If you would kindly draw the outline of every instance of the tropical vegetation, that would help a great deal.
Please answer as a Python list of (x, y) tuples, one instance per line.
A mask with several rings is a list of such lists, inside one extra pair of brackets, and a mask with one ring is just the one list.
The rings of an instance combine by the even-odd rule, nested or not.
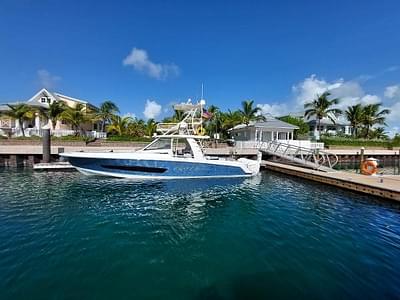
[(109, 101), (104, 101), (100, 106), (98, 110), (94, 112), (94, 117), (101, 122), (100, 130), (103, 132), (105, 129), (106, 125), (111, 123), (113, 116), (120, 112), (118, 107), (114, 102), (107, 100)]
[(3, 114), (9, 117), (18, 121), (22, 134), (23, 138), (25, 136), (24, 125), (24, 121), (29, 121), (35, 118), (35, 114), (38, 110), (26, 104), (17, 104), (15, 105), (7, 105), (10, 109), (9, 111), (3, 112)]
[(321, 120), (324, 118), (328, 118), (335, 124), (336, 120), (335, 116), (340, 114), (343, 112), (339, 109), (332, 106), (339, 104), (340, 100), (338, 98), (330, 99), (327, 98), (332, 94), (327, 91), (318, 96), (310, 102), (304, 104), (305, 112), (304, 116), (308, 119), (311, 117), (315, 117), (317, 121), (317, 129), (320, 137), (321, 133)]
[[(76, 136), (83, 136), (85, 125), (92, 123), (100, 123), (99, 130), (106, 132), (110, 140), (134, 140), (149, 139), (156, 133), (157, 123), (153, 118), (146, 121), (130, 116), (120, 116), (118, 107), (113, 101), (104, 101), (98, 109), (78, 104), (74, 107), (69, 107), (63, 102), (54, 101), (50, 103), (48, 109), (24, 104), (9, 105), (9, 110), (2, 113), (18, 121), (22, 132), (22, 136), (25, 136), (24, 125), (28, 121), (32, 121), (38, 112), (50, 121), (53, 131), (58, 121), (69, 124), (74, 131)], [(324, 92), (311, 101), (305, 104), (305, 117), (283, 116), (278, 119), (300, 127), (293, 135), (297, 139), (307, 136), (310, 129), (306, 120), (314, 116), (317, 121), (317, 129), (321, 134), (321, 120), (328, 117), (334, 124), (340, 115), (350, 123), (352, 130), (352, 140), (357, 139), (359, 143), (364, 143), (368, 140), (381, 141), (388, 141), (388, 135), (385, 130), (385, 120), (390, 111), (382, 107), (381, 103), (364, 105), (360, 104), (349, 106), (343, 113), (337, 106), (341, 100), (337, 98), (332, 98), (330, 92)], [(218, 132), (220, 138), (230, 138), (229, 130), (239, 124), (249, 124), (254, 121), (266, 120), (261, 113), (260, 107), (256, 106), (252, 100), (246, 100), (241, 103), (240, 109), (223, 111), (219, 107), (211, 105), (207, 108), (206, 113), (202, 113), (206, 133), (212, 137)], [(336, 142), (341, 143), (351, 143), (349, 137), (338, 135), (334, 137), (325, 133), (319, 137), (328, 144)], [(163, 122), (169, 122), (176, 123), (184, 119), (183, 111), (174, 111), (170, 117), (164, 118)]]
[(303, 118), (291, 116), (289, 116), (291, 115), (285, 116), (278, 118), (278, 119), (282, 121), (296, 126), (300, 128), (298, 130), (294, 130), (294, 139), (305, 138), (303, 137), (308, 137), (308, 136), (310, 129), (310, 128), (307, 122), (305, 122)]

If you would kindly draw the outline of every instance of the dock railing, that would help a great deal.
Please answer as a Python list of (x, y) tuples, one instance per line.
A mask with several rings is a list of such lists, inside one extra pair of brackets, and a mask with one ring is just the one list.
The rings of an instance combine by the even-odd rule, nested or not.
[(247, 141), (241, 141), (236, 145), (241, 148), (255, 148), (267, 154), (273, 155), (301, 165), (315, 169), (326, 171), (332, 171), (334, 166), (338, 163), (338, 159), (337, 155), (320, 149), (321, 145), (315, 145), (307, 147), (291, 144), (286, 141), (267, 141), (263, 142)]

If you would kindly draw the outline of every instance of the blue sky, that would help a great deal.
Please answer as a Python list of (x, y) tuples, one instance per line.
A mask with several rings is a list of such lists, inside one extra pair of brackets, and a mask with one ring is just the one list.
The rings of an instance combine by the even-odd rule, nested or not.
[(0, 102), (27, 99), (43, 86), (71, 96), (89, 100), (96, 104), (106, 99), (115, 101), (124, 113), (133, 113), (143, 119), (147, 102), (146, 116), (164, 117), (172, 103), (198, 98), (204, 82), (206, 102), (225, 108), (237, 109), (243, 100), (252, 99), (268, 113), (277, 114), (301, 110), (302, 104), (314, 94), (328, 88), (343, 99), (342, 105), (380, 101), (394, 110), (389, 119), (392, 131), (400, 128), (400, 1), (394, 1), (164, 1), (73, 1), (1, 0), (0, 8)]

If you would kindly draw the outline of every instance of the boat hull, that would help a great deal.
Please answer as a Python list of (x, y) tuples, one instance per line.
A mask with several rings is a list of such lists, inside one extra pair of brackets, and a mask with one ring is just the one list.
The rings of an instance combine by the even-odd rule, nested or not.
[(110, 176), (122, 178), (143, 179), (168, 179), (201, 178), (243, 177), (249, 177), (256, 174), (253, 174), (243, 166), (239, 165), (231, 165), (204, 161), (200, 162), (188, 161), (166, 160), (136, 159), (120, 159), (100, 158), (78, 157), (68, 157), (69, 162), (81, 172), (87, 175), (95, 175)]

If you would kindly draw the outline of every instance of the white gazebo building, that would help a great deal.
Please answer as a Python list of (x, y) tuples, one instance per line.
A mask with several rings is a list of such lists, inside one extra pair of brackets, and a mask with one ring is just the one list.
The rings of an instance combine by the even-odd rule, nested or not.
[(299, 127), (274, 118), (271, 116), (267, 116), (265, 121), (254, 121), (247, 124), (240, 124), (229, 130), (231, 136), (235, 141), (238, 147), (247, 148), (247, 147), (252, 148), (258, 143), (274, 141), (292, 145), (311, 149), (312, 148), (322, 148), (324, 147), (323, 143), (313, 143), (308, 140), (294, 140), (294, 131), (299, 129)]

